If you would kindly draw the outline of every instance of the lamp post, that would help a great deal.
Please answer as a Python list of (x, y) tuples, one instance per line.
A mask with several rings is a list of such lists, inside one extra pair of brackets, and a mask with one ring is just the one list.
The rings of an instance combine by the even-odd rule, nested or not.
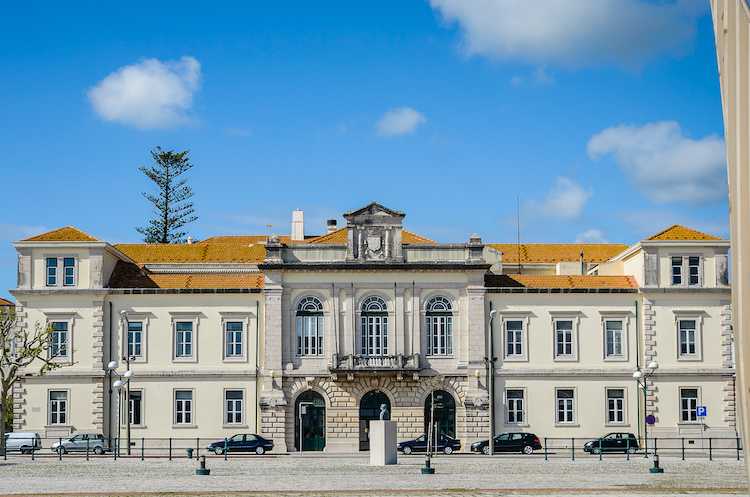
[(648, 424), (646, 419), (647, 417), (647, 380), (652, 376), (658, 368), (658, 363), (655, 361), (650, 361), (645, 369), (638, 369), (631, 374), (642, 390), (643, 395), (644, 415), (643, 419), (644, 427), (644, 457), (648, 457), (648, 443), (647, 430)]
[(493, 322), (497, 312), (495, 309), (489, 311), (488, 336), (488, 356), (484, 358), (487, 371), (487, 385), (489, 393), (489, 412), (490, 438), (488, 442), (489, 454), (494, 456), (494, 434), (495, 430), (494, 411), (494, 364), (497, 359), (494, 355), (494, 343)]
[[(118, 441), (120, 437), (120, 431), (122, 424), (121, 418), (122, 412), (121, 406), (122, 388), (124, 385), (126, 389), (126, 403), (127, 409), (126, 413), (127, 419), (127, 454), (131, 455), (130, 423), (131, 419), (130, 412), (130, 397), (129, 393), (130, 387), (130, 381), (133, 376), (133, 372), (129, 368), (129, 361), (127, 361), (128, 369), (123, 373), (119, 373), (117, 370), (118, 364), (115, 360), (108, 363), (107, 367), (109, 375), (116, 375), (118, 378), (111, 386), (118, 391)], [(118, 453), (119, 451), (119, 443), (118, 445)]]

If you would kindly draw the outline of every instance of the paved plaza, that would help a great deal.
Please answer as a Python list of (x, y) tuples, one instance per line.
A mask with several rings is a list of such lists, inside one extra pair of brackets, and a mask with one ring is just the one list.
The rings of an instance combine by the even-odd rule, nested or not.
[(81, 458), (70, 458), (60, 462), (53, 458), (33, 460), (14, 458), (0, 464), (0, 495), (24, 496), (95, 495), (142, 496), (150, 495), (190, 496), (207, 495), (339, 496), (423, 496), (546, 495), (582, 497), (604, 495), (747, 495), (747, 480), (742, 462), (730, 459), (682, 461), (670, 458), (661, 458), (666, 471), (662, 476), (648, 473), (649, 461), (639, 458), (628, 461), (621, 459), (563, 461), (521, 457), (495, 458), (476, 456), (439, 457), (434, 460), (435, 476), (420, 475), (423, 458), (418, 456), (401, 457), (397, 466), (369, 467), (367, 458), (360, 456), (309, 456), (273, 456), (237, 458), (226, 461), (220, 458), (208, 459), (211, 476), (194, 476), (196, 461), (184, 459), (174, 460), (102, 459), (87, 461)]

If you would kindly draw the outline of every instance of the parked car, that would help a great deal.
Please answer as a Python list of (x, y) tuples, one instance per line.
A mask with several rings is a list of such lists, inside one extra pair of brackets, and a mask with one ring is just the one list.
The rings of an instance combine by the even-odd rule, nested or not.
[(88, 451), (100, 455), (105, 453), (109, 448), (107, 441), (101, 433), (79, 433), (61, 441), (55, 442), (50, 446), (52, 451), (64, 454), (70, 452), (84, 452)]
[(638, 440), (633, 433), (617, 432), (613, 432), (602, 437), (585, 443), (583, 448), (586, 453), (597, 454), (601, 452), (610, 452), (635, 453), (639, 448)]
[(35, 432), (11, 432), (5, 434), (5, 446), (7, 451), (19, 451), (23, 454), (29, 454), (41, 448), (41, 439), (39, 434)]
[(272, 450), (274, 445), (272, 440), (268, 440), (257, 434), (237, 434), (227, 439), (214, 442), (206, 446), (208, 450), (218, 455), (223, 454), (226, 446), (227, 452), (252, 452), (261, 455), (268, 451)]
[[(426, 452), (428, 443), (427, 435), (423, 434), (415, 439), (397, 443), (397, 450), (407, 455), (413, 452)], [(433, 444), (433, 449), (448, 455), (461, 449), (461, 441), (444, 434), (437, 437), (437, 440)]]
[[(532, 454), (534, 450), (541, 450), (542, 446), (538, 437), (534, 433), (514, 432), (506, 432), (495, 435), (494, 442), (494, 452), (519, 452), (525, 454)], [(490, 450), (488, 440), (483, 440), (472, 444), (471, 449), (472, 452), (480, 452), (489, 456)]]

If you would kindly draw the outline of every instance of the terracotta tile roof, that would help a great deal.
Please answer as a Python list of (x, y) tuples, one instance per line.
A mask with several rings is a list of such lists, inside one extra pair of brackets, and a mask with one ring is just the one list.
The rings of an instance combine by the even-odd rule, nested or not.
[(99, 240), (80, 230), (72, 226), (67, 226), (25, 239), (22, 241), (38, 241), (43, 242), (48, 241), (81, 242), (95, 242)]
[(114, 247), (139, 264), (155, 263), (261, 263), (265, 257), (265, 246), (258, 244), (252, 245), (225, 243), (210, 243), (206, 242), (191, 244), (118, 244)]
[[(266, 243), (269, 237), (268, 235), (229, 235), (227, 236), (216, 236), (194, 243), (197, 244), (230, 244), (243, 245), (247, 246), (260, 243)], [(279, 237), (281, 244), (287, 244), (291, 242), (291, 239), (289, 235), (280, 235)], [(317, 236), (307, 237), (310, 238), (317, 238)], [(299, 244), (299, 241), (294, 242)]]
[(659, 240), (688, 240), (707, 241), (722, 240), (722, 238), (718, 237), (680, 225), (676, 224), (654, 235), (647, 239), (656, 241)]
[[(340, 228), (340, 229), (313, 239), (310, 239), (308, 243), (315, 244), (347, 244), (347, 228)], [(407, 244), (435, 244), (435, 241), (406, 230), (402, 230), (402, 243)]]
[(261, 273), (184, 273), (154, 274), (134, 264), (120, 261), (115, 268), (108, 284), (109, 288), (158, 288), (179, 289), (183, 288), (208, 289), (263, 288), (264, 278)]
[(631, 276), (609, 276), (587, 275), (499, 275), (489, 274), (484, 277), (486, 287), (505, 288), (561, 289), (638, 289), (637, 282)]
[[(520, 245), (520, 264), (570, 262), (579, 261), (581, 251), (585, 262), (598, 263), (608, 260), (629, 247), (623, 244), (575, 244), (531, 243)], [(489, 243), (489, 245), (502, 253), (502, 262), (512, 264), (519, 264), (519, 248), (517, 244), (509, 243)]]
[(9, 300), (0, 297), (0, 306), (15, 306), (15, 304)]

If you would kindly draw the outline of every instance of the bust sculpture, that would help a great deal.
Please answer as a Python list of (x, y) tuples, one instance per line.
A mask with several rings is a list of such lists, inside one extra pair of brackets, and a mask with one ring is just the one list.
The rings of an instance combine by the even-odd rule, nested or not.
[(389, 412), (386, 404), (381, 404), (380, 409), (379, 419), (382, 420), (389, 420)]

